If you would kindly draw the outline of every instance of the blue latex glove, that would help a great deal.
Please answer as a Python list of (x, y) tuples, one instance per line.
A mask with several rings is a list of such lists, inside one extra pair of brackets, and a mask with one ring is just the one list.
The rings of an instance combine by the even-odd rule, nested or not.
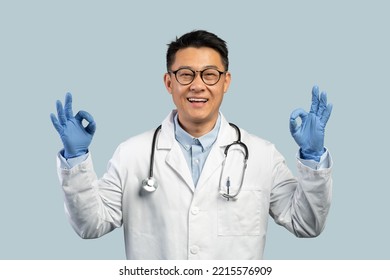
[[(311, 159), (319, 162), (321, 157), (325, 150), (324, 147), (324, 141), (325, 127), (332, 110), (332, 104), (327, 104), (327, 95), (324, 91), (319, 98), (319, 88), (315, 85), (312, 90), (312, 102), (310, 112), (308, 113), (302, 109), (297, 109), (292, 112), (290, 118), (290, 132), (296, 142), (300, 148), (300, 156), (304, 159)], [(301, 125), (298, 126), (296, 120), (299, 116), (301, 119)]]
[[(73, 117), (72, 104), (72, 95), (68, 92), (65, 97), (65, 104), (63, 108), (61, 101), (57, 100), (56, 105), (57, 108), (58, 120), (53, 113), (50, 116), (53, 124), (60, 136), (64, 146), (64, 156), (66, 159), (80, 156), (88, 152), (88, 148), (91, 142), (96, 129), (96, 124), (92, 116), (88, 112), (80, 111)], [(87, 120), (88, 124), (85, 128), (82, 123), (83, 120)]]

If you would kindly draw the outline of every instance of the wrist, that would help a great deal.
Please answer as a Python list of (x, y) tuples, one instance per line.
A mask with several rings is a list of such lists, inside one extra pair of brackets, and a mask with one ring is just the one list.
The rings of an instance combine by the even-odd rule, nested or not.
[(302, 159), (309, 160), (314, 160), (318, 162), (320, 161), (321, 157), (324, 153), (326, 151), (324, 147), (323, 146), (322, 150), (318, 151), (310, 150), (305, 150), (301, 148), (299, 151), (299, 154)]
[(75, 158), (86, 154), (88, 153), (88, 149), (77, 151), (76, 151), (72, 153), (67, 152), (65, 149), (64, 149), (62, 154), (65, 159)]

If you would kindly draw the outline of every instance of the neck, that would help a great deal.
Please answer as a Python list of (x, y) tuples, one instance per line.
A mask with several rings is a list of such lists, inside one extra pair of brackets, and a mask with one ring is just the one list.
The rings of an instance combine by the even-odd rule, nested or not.
[(214, 127), (216, 123), (217, 119), (207, 122), (198, 122), (184, 123), (181, 121), (179, 115), (178, 117), (178, 121), (181, 127), (188, 133), (195, 138), (198, 138), (210, 132)]

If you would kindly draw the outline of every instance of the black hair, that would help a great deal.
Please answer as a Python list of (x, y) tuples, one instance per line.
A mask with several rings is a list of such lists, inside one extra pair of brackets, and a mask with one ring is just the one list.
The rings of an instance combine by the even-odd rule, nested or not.
[(176, 53), (180, 50), (185, 48), (192, 47), (199, 48), (204, 47), (208, 47), (213, 49), (219, 53), (221, 57), (223, 65), (226, 68), (223, 70), (227, 71), (229, 66), (228, 55), (228, 51), (226, 42), (214, 34), (204, 30), (197, 30), (190, 32), (183, 35), (179, 38), (176, 37), (176, 40), (168, 44), (168, 48), (166, 56), (166, 61), (167, 71), (171, 71), (171, 67), (174, 62)]

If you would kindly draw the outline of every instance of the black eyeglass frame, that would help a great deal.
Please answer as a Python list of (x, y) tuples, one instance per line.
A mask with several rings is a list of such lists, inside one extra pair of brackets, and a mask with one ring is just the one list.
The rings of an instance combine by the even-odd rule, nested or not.
[[(197, 73), (200, 73), (201, 80), (207, 85), (212, 86), (218, 83), (219, 82), (222, 75), (227, 73), (227, 71), (219, 71), (218, 69), (212, 68), (208, 68), (201, 70), (194, 70), (190, 68), (180, 68), (174, 71), (168, 71), (168, 73), (170, 73), (174, 74), (176, 79), (179, 84), (184, 85), (188, 85), (192, 83), (195, 79), (197, 75)], [(193, 74), (193, 78), (190, 82), (186, 83), (181, 83), (178, 79), (176, 74), (181, 70), (188, 70), (192, 72)], [(203, 78), (203, 73), (209, 70), (214, 70), (218, 72), (219, 74), (219, 76), (216, 82), (211, 84), (206, 82), (205, 81)]]

